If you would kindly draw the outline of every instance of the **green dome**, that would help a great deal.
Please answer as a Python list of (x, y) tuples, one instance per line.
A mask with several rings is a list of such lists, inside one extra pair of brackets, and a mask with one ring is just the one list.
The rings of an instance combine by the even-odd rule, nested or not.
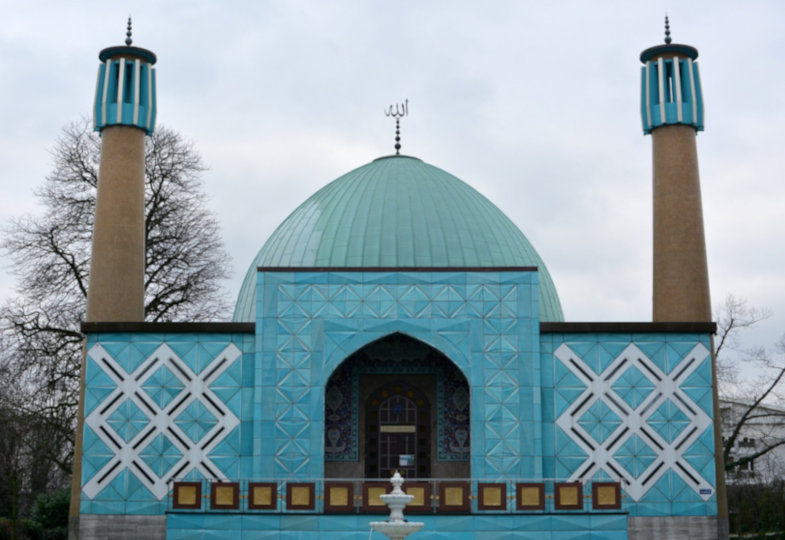
[(388, 156), (374, 161), (342, 176), (315, 193), (286, 218), (265, 243), (250, 266), (241, 288), (234, 314), (234, 321), (255, 321), (257, 267), (505, 267), (536, 266), (539, 270), (539, 309), (541, 321), (563, 321), (563, 315), (559, 299), (551, 278), (542, 260), (521, 231), (491, 202), (467, 184), (445, 171), (408, 156)]

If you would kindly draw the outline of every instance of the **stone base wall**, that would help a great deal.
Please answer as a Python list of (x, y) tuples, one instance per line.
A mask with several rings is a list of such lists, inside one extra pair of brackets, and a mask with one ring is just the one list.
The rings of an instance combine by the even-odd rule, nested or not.
[(727, 522), (721, 520), (715, 516), (664, 516), (660, 517), (644, 516), (628, 517), (628, 539), (633, 540), (686, 540), (715, 540), (728, 538)]
[(164, 540), (166, 536), (166, 515), (155, 516), (145, 515), (108, 515), (82, 514), (79, 519), (78, 538), (82, 540), (114, 540), (118, 539), (129, 540)]

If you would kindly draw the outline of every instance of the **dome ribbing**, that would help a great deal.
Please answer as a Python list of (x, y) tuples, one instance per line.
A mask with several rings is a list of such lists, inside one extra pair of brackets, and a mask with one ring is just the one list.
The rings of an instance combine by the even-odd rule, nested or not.
[(391, 156), (378, 159), (342, 176), (315, 193), (285, 219), (262, 247), (248, 270), (239, 294), (234, 315), (234, 321), (253, 321), (255, 317), (257, 267), (501, 267), (536, 266), (539, 270), (539, 307), (541, 321), (562, 321), (563, 317), (561, 306), (551, 278), (541, 258), (515, 224), (491, 202), (467, 184), (445, 171), (408, 156)]

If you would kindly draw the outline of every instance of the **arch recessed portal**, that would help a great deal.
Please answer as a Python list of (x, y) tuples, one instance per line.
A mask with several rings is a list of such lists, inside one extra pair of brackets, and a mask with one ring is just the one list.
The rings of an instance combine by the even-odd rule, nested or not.
[(384, 478), (389, 476), (390, 469), (404, 469), (409, 477), (447, 477), (468, 478), (470, 474), (470, 414), (469, 387), (465, 376), (444, 354), (425, 343), (397, 332), (368, 344), (345, 359), (329, 377), (325, 390), (325, 476), (335, 478)]

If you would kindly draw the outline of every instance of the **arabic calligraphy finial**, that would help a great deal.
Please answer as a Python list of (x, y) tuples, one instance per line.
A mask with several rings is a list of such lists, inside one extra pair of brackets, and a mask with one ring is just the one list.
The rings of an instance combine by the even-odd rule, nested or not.
[(400, 119), (403, 117), (408, 115), (408, 98), (401, 105), (395, 104), (394, 109), (392, 104), (384, 112), (387, 117), (394, 117), (396, 120), (396, 136), (395, 138), (396, 144), (395, 143), (396, 155), (400, 155), (401, 144), (400, 143), (401, 138), (400, 135)]

